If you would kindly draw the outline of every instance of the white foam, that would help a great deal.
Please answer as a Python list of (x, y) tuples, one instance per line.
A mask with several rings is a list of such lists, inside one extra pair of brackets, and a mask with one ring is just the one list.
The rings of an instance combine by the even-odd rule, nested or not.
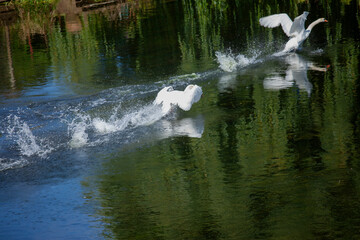
[(116, 124), (109, 122), (106, 121), (100, 118), (97, 118), (93, 119), (92, 123), (95, 129), (98, 133), (103, 134), (109, 133), (117, 131), (118, 128), (117, 128)]
[(230, 54), (225, 54), (220, 52), (216, 52), (216, 55), (218, 63), (220, 64), (219, 67), (223, 70), (227, 72), (233, 72), (237, 67), (237, 63), (234, 57)]
[(190, 73), (192, 74), (177, 75), (179, 76), (171, 77), (169, 80), (169, 82), (173, 82), (184, 81), (186, 82), (196, 80), (200, 78), (201, 76), (200, 74), (196, 73)]
[(156, 84), (163, 84), (180, 83), (187, 83), (200, 79), (202, 76), (202, 74), (196, 73), (191, 73), (189, 74), (185, 74), (181, 75), (173, 76), (166, 80), (157, 81)]
[(85, 132), (86, 128), (81, 126), (76, 128), (75, 129), (72, 135), (70, 142), (70, 146), (74, 148), (82, 147), (83, 146), (87, 143), (88, 139), (88, 134)]
[(217, 58), (217, 62), (219, 63), (219, 67), (223, 70), (227, 72), (232, 72), (239, 68), (245, 67), (253, 63), (255, 63), (258, 56), (258, 52), (257, 54), (256, 52), (252, 54), (254, 56), (246, 56), (242, 54), (239, 54), (236, 56), (230, 52), (228, 53), (216, 52), (215, 54)]
[(133, 127), (142, 126), (150, 125), (157, 121), (161, 119), (164, 115), (160, 107), (156, 105), (150, 104), (149, 104), (130, 114), (129, 113), (130, 123)]
[(31, 157), (29, 156), (37, 155), (41, 157), (45, 157), (49, 153), (53, 151), (53, 148), (43, 139), (36, 137), (32, 132), (28, 124), (20, 119), (17, 115), (9, 115), (8, 118), (8, 122), (7, 133), (9, 138), (15, 140), (20, 151), (21, 155)]
[(84, 146), (88, 141), (88, 135), (86, 132), (87, 129), (89, 124), (89, 116), (81, 114), (78, 114), (72, 121), (68, 126), (68, 132), (71, 137), (71, 139), (69, 143), (70, 147), (74, 148), (78, 148)]
[(149, 125), (157, 121), (163, 117), (160, 107), (155, 106), (151, 105), (147, 105), (141, 108), (127, 113), (120, 118), (119, 119), (115, 113), (107, 120), (102, 119), (97, 117), (92, 120), (92, 125), (97, 133), (104, 134), (121, 131), (127, 128), (142, 126)]
[(163, 115), (160, 107), (149, 104), (138, 108), (134, 107), (134, 108), (122, 114), (119, 106), (113, 108), (110, 118), (100, 117), (98, 115), (92, 116), (85, 113), (76, 113), (76, 116), (71, 121), (63, 120), (68, 126), (68, 134), (70, 137), (69, 146), (72, 148), (77, 148), (85, 146), (93, 146), (99, 144), (107, 139), (95, 137), (98, 135), (104, 135), (122, 131), (140, 126), (144, 126), (149, 125), (161, 119)]
[(95, 107), (102, 104), (106, 103), (106, 100), (102, 98), (98, 99), (97, 99), (91, 102), (91, 107)]
[(8, 159), (0, 158), (0, 171), (2, 171), (10, 169), (19, 168), (23, 167), (29, 164), (30, 163), (26, 160), (22, 158), (16, 160), (12, 159)]

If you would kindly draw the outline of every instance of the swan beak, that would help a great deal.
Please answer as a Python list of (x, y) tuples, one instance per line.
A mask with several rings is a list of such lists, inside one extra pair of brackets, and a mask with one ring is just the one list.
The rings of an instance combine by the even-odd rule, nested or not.
[(329, 21), (325, 19), (324, 22), (328, 22)]

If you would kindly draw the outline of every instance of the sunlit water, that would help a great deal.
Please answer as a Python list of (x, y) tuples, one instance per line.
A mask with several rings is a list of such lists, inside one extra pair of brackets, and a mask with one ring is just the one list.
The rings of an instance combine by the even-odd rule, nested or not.
[[(62, 1), (48, 28), (39, 27), (46, 19), (4, 21), (1, 28), (0, 149), (0, 239), (360, 239), (359, 148), (359, 45), (358, 6), (355, 0), (348, 4), (320, 2), (298, 4), (299, 12), (288, 6), (230, 2), (205, 6), (198, 1), (171, 1), (164, 3), (147, 2), (118, 4), (90, 11), (74, 7), (73, 1)], [(271, 13), (288, 12), (292, 17), (310, 9), (309, 22), (323, 16), (329, 19), (329, 24), (316, 27), (300, 52), (276, 56), (287, 40), (280, 29), (268, 30), (258, 25), (258, 18), (268, 14), (270, 6)], [(188, 112), (177, 109), (166, 115), (153, 102), (159, 90), (168, 85), (182, 91), (189, 83), (202, 86), (203, 96)], [(66, 12), (69, 4), (76, 12)]]

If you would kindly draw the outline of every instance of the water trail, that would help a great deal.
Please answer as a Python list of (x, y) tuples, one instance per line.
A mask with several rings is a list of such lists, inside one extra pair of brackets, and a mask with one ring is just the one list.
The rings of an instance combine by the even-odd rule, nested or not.
[(18, 159), (12, 159), (0, 158), (0, 172), (3, 171), (10, 169), (19, 168), (23, 167), (29, 164), (29, 162), (27, 160), (22, 158)]
[(150, 104), (137, 108), (136, 107), (122, 113), (120, 106), (113, 107), (110, 112), (113, 113), (107, 118), (98, 116), (96, 113), (94, 117), (84, 113), (77, 113), (76, 117), (68, 123), (68, 133), (71, 139), (69, 143), (71, 148), (78, 148), (87, 145), (94, 145), (95, 141), (102, 142), (107, 140), (103, 139), (101, 140), (97, 139), (92, 142), (90, 141), (97, 138), (93, 135), (103, 135), (118, 132), (137, 127), (149, 125), (161, 119), (164, 115), (162, 112), (160, 107), (152, 104)]
[(247, 67), (247, 66), (263, 62), (274, 57), (282, 56), (288, 54), (283, 52), (282, 51), (282, 47), (283, 43), (276, 41), (269, 42), (265, 42), (261, 40), (254, 39), (253, 41), (248, 43), (246, 48), (240, 53), (233, 53), (232, 49), (227, 49), (223, 51), (219, 51), (215, 53), (217, 58), (217, 62), (219, 63), (219, 68), (226, 72), (234, 72), (237, 70)]
[[(129, 85), (105, 90), (94, 95), (43, 102), (36, 102), (15, 107), (11, 107), (2, 109), (2, 115), (6, 117), (0, 120), (0, 171), (25, 166), (39, 158), (51, 158), (54, 151), (60, 152), (72, 151), (71, 149), (86, 147), (98, 147), (110, 142), (114, 142), (122, 144), (138, 139), (143, 134), (154, 135), (153, 126), (149, 126), (160, 120), (170, 120), (176, 117), (176, 111), (172, 111), (171, 114), (165, 116), (160, 106), (154, 105), (149, 98), (154, 96), (165, 85), (180, 86), (201, 80), (208, 73), (194, 73), (177, 76), (155, 83), (140, 85)], [(175, 132), (186, 132), (182, 129), (177, 128)], [(202, 135), (190, 133), (191, 136), (200, 136)], [(160, 128), (155, 132), (161, 132)]]
[(92, 125), (97, 133), (104, 134), (125, 130), (127, 128), (131, 128), (140, 126), (149, 125), (157, 121), (163, 117), (163, 115), (159, 107), (149, 104), (137, 110), (133, 110), (125, 114), (119, 118), (116, 113), (111, 116), (107, 121), (101, 118), (96, 117), (91, 121)]
[(125, 114), (120, 118), (115, 115), (115, 114), (110, 117), (108, 124), (112, 124), (116, 127), (116, 131), (120, 131), (123, 130), (128, 127), (136, 127), (140, 126), (149, 125), (157, 121), (163, 117), (160, 107), (156, 106), (152, 104), (150, 104), (137, 109), (133, 109)]

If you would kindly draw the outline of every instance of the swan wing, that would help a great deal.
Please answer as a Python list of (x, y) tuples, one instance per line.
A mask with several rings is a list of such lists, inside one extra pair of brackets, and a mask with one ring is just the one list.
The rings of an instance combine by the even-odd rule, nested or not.
[(309, 13), (310, 12), (304, 11), (303, 14), (295, 18), (293, 23), (291, 27), (289, 32), (291, 37), (292, 36), (296, 35), (295, 36), (302, 32), (305, 29), (304, 24), (305, 26), (305, 22)]
[(156, 99), (154, 100), (154, 104), (160, 105), (161, 104), (169, 98), (169, 92), (170, 92), (174, 91), (173, 87), (169, 86), (170, 87), (165, 87), (160, 91), (159, 92), (157, 95)]
[(290, 32), (291, 26), (292, 28), (293, 23), (289, 16), (287, 14), (283, 13), (279, 14), (276, 14), (264, 17), (259, 19), (260, 26), (261, 25), (265, 27), (272, 28), (277, 27), (281, 24), (283, 30), (287, 36), (291, 36)]

